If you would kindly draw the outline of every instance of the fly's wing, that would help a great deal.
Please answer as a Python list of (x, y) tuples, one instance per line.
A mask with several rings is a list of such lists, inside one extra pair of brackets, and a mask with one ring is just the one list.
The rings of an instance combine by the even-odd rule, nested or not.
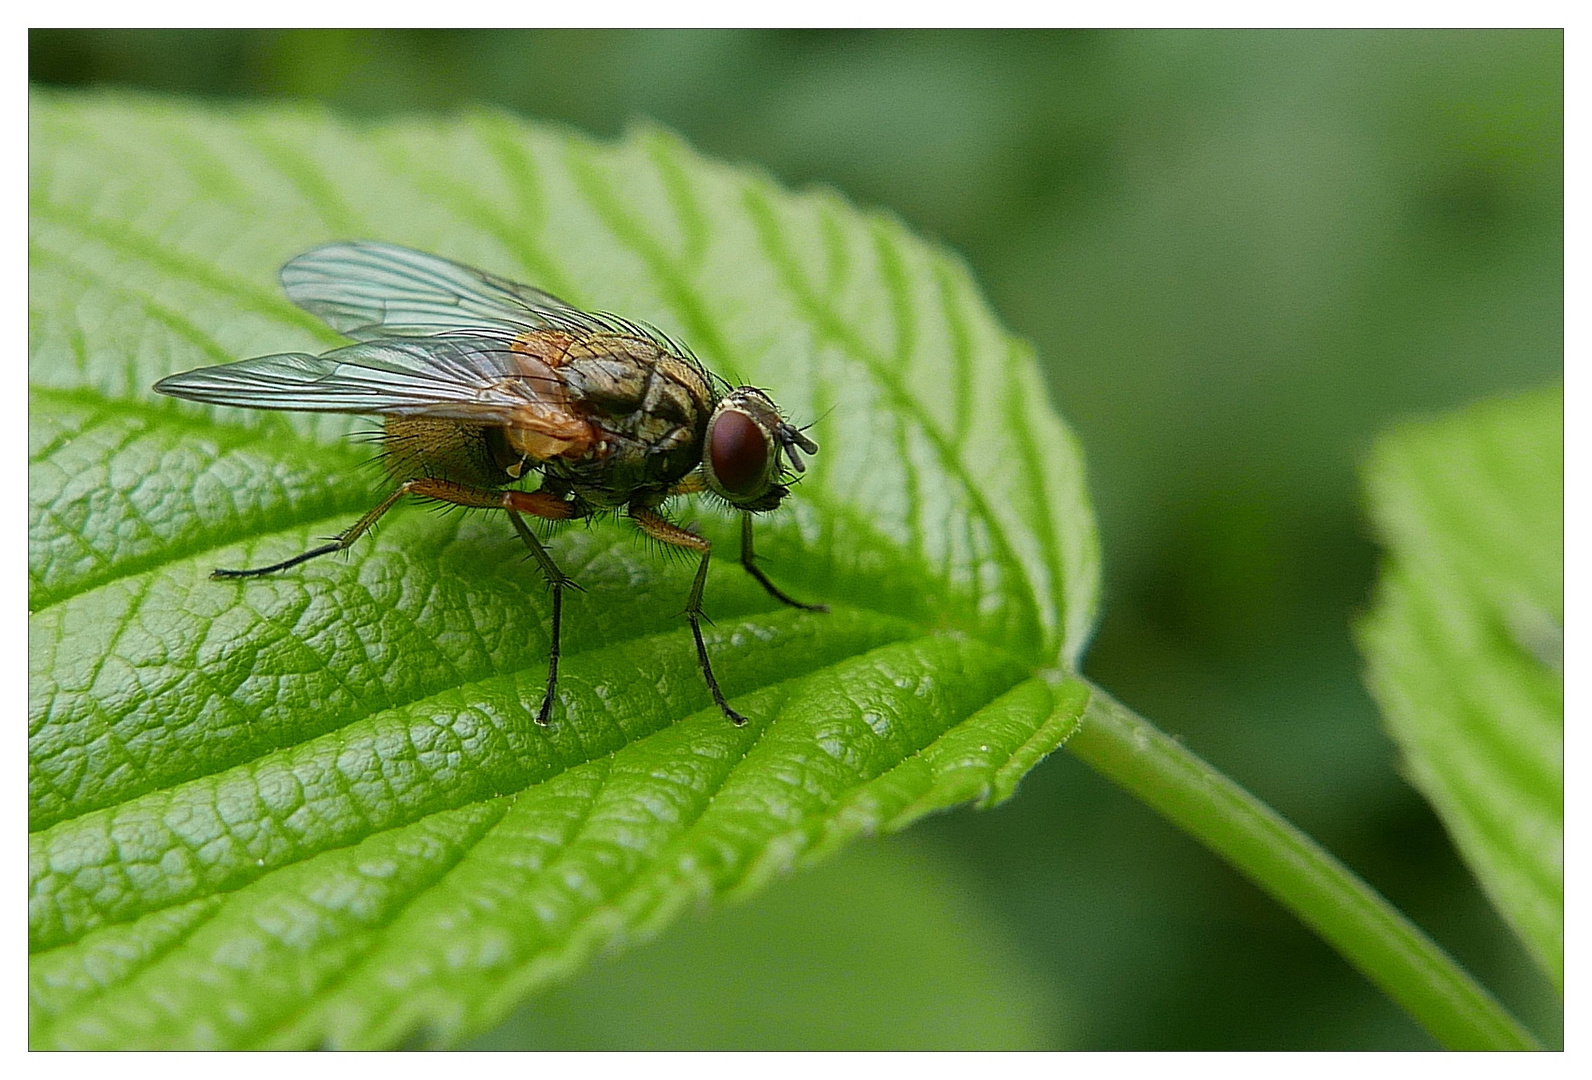
[(153, 386), (157, 392), (204, 403), (257, 409), (376, 414), (447, 419), (485, 425), (502, 425), (532, 430), (572, 444), (589, 439), (590, 425), (568, 411), (564, 385), (554, 372), (536, 358), (511, 350), (507, 342), (493, 337), (460, 335), (426, 340), (382, 340), (351, 345), (319, 356), (299, 353), (278, 354), (193, 370), (162, 379)]
[(290, 260), (281, 270), (281, 281), (290, 300), (356, 341), (398, 337), (428, 337), (461, 333), (514, 337), (529, 330), (557, 329), (578, 332), (613, 328), (611, 318), (583, 313), (546, 292), (419, 251), (369, 240), (327, 244)]

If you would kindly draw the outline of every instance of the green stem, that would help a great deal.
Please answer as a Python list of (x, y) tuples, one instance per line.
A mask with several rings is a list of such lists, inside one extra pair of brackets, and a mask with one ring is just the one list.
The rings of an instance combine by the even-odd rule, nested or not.
[(1299, 917), (1430, 1032), (1444, 1046), (1451, 1049), (1540, 1049), (1532, 1035), (1431, 939), (1330, 854), (1264, 804), (1155, 727), (1095, 687), (1080, 729), (1065, 747), (1091, 767), (1143, 801), (1219, 855)]

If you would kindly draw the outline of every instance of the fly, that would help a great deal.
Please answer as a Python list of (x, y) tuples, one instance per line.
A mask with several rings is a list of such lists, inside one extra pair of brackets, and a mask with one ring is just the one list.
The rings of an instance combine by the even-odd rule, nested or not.
[[(384, 416), (382, 460), (395, 487), (352, 526), (324, 544), (269, 566), (212, 572), (217, 579), (268, 575), (349, 547), (402, 498), (413, 496), (468, 508), (503, 509), (552, 590), (549, 672), (537, 724), (549, 724), (557, 682), (563, 591), (577, 588), (525, 522), (525, 514), (560, 523), (620, 512), (655, 541), (701, 555), (686, 607), (702, 675), (720, 711), (737, 726), (747, 721), (724, 700), (699, 627), (711, 546), (705, 537), (668, 519), (662, 507), (670, 497), (707, 492), (741, 513), (741, 565), (772, 597), (789, 606), (820, 613), (826, 606), (801, 603), (781, 591), (754, 563), (752, 515), (776, 510), (817, 446), (757, 387), (729, 387), (686, 350), (658, 332), (611, 315), (583, 312), (541, 290), (421, 252), (371, 241), (324, 245), (286, 263), (280, 281), (292, 301), (356, 342), (321, 355), (277, 354), (179, 373), (154, 384), (160, 393), (205, 403), (258, 409), (369, 414)], [(509, 488), (533, 470), (541, 475), (536, 491)]]

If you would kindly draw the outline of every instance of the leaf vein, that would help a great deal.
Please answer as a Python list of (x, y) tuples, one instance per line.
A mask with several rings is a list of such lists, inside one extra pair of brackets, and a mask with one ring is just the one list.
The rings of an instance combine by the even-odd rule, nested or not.
[[(1011, 345), (1008, 353), (1012, 360), (1006, 367), (1005, 394), (1009, 411), (1006, 426), (1016, 444), (1022, 463), (1021, 471), (1033, 483), (1041, 485), (1040, 493), (1050, 473), (1050, 468), (1041, 458), (1033, 441), (1030, 425), (1023, 412), (1026, 403), (1022, 388), (1017, 382), (1017, 346)], [(1034, 514), (1030, 515), (1041, 549), (1048, 579), (1047, 584), (1057, 626), (1064, 629), (1067, 619), (1067, 599), (1065, 594), (1068, 566), (1055, 532), (1053, 519), (1042, 496)]]
[[(778, 227), (763, 195), (749, 184), (743, 192), (765, 252), (780, 272), (786, 289), (821, 333), (845, 347), (864, 362), (900, 412), (911, 416), (931, 445), (944, 470), (961, 486), (973, 514), (983, 521), (997, 550), (1004, 572), (1015, 572), (1026, 578), (1012, 548), (1003, 524), (992, 512), (979, 487), (973, 481), (961, 459), (883, 357), (862, 340), (813, 295), (806, 278), (780, 240)], [(1042, 627), (1037, 604), (1026, 589), (1018, 594)]]
[(350, 237), (364, 236), (368, 233), (354, 208), (329, 180), (326, 174), (302, 148), (267, 131), (260, 116), (245, 116), (238, 129), (259, 154), (285, 177), (334, 234)]
[(344, 339), (319, 320), (276, 294), (224, 273), (215, 265), (202, 263), (171, 249), (154, 238), (100, 218), (78, 213), (75, 208), (53, 204), (40, 195), (29, 201), (30, 214), (63, 227), (75, 230), (81, 235), (143, 261), (179, 279), (233, 299), (247, 310), (269, 314), (283, 321), (311, 331), (325, 342), (344, 343)]
[(571, 142), (565, 149), (573, 179), (612, 236), (642, 260), (663, 286), (664, 297), (686, 324), (686, 328), (697, 348), (720, 362), (730, 361), (733, 355), (695, 293), (659, 241), (631, 216), (585, 148)]
[[(494, 819), (475, 835), (460, 845), (447, 863), (436, 868), (432, 879), (419, 886), (391, 911), (366, 926), (371, 933), (361, 944), (360, 953), (366, 957), (385, 943), (378, 931), (392, 926), (419, 902), (444, 883), (481, 843), (485, 841), (502, 822), (512, 808), (513, 796), (471, 803), (470, 806), (493, 805)], [(288, 1028), (295, 1022), (309, 1015), (341, 986), (353, 981), (364, 961), (351, 958), (348, 964), (329, 982), (305, 997), (301, 1006), (275, 1022), (273, 1026), (277, 1033)]]
[(959, 456), (965, 448), (973, 427), (971, 407), (974, 396), (974, 378), (971, 339), (965, 316), (951, 276), (951, 271), (944, 260), (936, 260), (933, 264), (933, 271), (941, 298), (940, 307), (944, 314), (950, 340), (955, 382), (953, 397), (954, 417), (950, 443)]

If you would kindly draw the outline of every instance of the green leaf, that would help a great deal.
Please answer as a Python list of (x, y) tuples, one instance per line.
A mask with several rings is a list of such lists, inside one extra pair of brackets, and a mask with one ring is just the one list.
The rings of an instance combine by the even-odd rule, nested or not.
[(1408, 425), (1382, 438), (1366, 471), (1372, 516), (1388, 549), (1373, 610), (1357, 627), (1371, 688), (1400, 747), (1408, 777), (1433, 804), (1465, 859), (1496, 906), (1563, 992), (1563, 397), (1555, 389), (1472, 407), (1440, 420)]
[[(669, 134), (642, 128), (612, 147), (489, 113), (357, 127), (308, 108), (209, 109), (129, 96), (34, 96), (30, 156), (30, 1038), (35, 1047), (448, 1045), (489, 1027), (529, 994), (579, 970), (594, 952), (646, 939), (703, 899), (744, 894), (865, 834), (964, 802), (997, 803), (1075, 728), (1089, 691), (1071, 674), (1095, 613), (1097, 542), (1075, 441), (1050, 410), (1029, 350), (998, 326), (961, 264), (881, 215), (860, 213), (827, 191), (791, 195), (755, 173), (702, 160)], [(260, 353), (331, 348), (338, 338), (280, 296), (274, 270), (297, 251), (353, 236), (429, 249), (662, 327), (722, 375), (766, 386), (823, 446), (793, 499), (758, 525), (758, 555), (782, 587), (833, 606), (827, 616), (782, 608), (735, 565), (736, 523), (706, 503), (681, 507), (718, 546), (707, 594), (715, 668), (749, 725), (734, 729), (712, 708), (681, 613), (693, 567), (661, 558), (614, 521), (553, 531), (550, 551), (587, 591), (569, 597), (555, 726), (532, 724), (545, 676), (550, 597), (502, 518), (398, 509), (350, 552), (264, 580), (213, 582), (209, 569), (281, 559), (346, 526), (384, 493), (367, 449), (345, 439), (368, 421), (197, 408), (151, 394), (150, 383), (174, 371)]]

